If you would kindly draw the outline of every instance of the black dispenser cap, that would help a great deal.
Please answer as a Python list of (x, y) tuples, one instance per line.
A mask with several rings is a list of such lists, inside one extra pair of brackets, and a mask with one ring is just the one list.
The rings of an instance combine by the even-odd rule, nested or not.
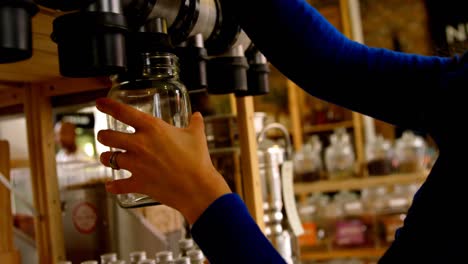
[(63, 76), (72, 77), (89, 77), (111, 75), (125, 72), (127, 63), (126, 58), (126, 43), (125, 39), (128, 32), (128, 27), (124, 15), (120, 14), (105, 12), (78, 12), (62, 15), (54, 20), (52, 38), (58, 45), (60, 71)]
[(32, 55), (32, 41), (31, 18), (38, 12), (38, 8), (32, 1), (26, 0), (0, 0), (0, 63), (9, 63), (29, 59)]

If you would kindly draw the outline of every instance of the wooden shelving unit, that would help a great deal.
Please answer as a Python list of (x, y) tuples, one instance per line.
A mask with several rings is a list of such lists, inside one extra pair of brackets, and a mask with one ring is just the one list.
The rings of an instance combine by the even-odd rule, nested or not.
[(336, 129), (339, 128), (351, 128), (355, 125), (351, 119), (350, 121), (346, 121), (334, 123), (316, 125), (310, 126), (312, 125), (305, 126), (303, 130), (305, 134), (317, 133), (324, 132), (331, 132)]
[(320, 192), (336, 192), (346, 190), (357, 190), (365, 188), (375, 187), (380, 186), (390, 186), (398, 184), (402, 184), (421, 183), (427, 178), (428, 172), (422, 172), (420, 173), (396, 174), (384, 176), (377, 176), (362, 178), (356, 178), (344, 180), (340, 180), (332, 181), (327, 180), (310, 183), (296, 183), (294, 186), (296, 195), (306, 195), (311, 193)]
[(321, 252), (312, 252), (304, 250), (301, 251), (301, 259), (306, 260), (323, 261), (340, 258), (378, 258), (382, 256), (385, 252), (387, 248), (360, 248), (358, 249), (340, 250)]

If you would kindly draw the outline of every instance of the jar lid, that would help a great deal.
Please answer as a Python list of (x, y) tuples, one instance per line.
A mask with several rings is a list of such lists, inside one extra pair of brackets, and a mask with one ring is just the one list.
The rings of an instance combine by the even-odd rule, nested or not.
[(202, 260), (204, 260), (204, 256), (201, 250), (193, 249), (194, 250), (189, 250), (187, 253), (187, 254), (191, 261)]
[(144, 251), (134, 251), (129, 254), (130, 258), (130, 261), (134, 262), (142, 260), (145, 260), (147, 256), (146, 252)]
[(193, 247), (194, 246), (194, 242), (193, 239), (187, 238), (188, 239), (183, 239), (179, 240), (178, 244), (181, 249), (188, 249)]
[(163, 251), (156, 253), (156, 259), (158, 262), (165, 261), (173, 261), (173, 253), (170, 251)]
[(177, 258), (175, 261), (175, 264), (190, 264), (190, 259), (187, 257), (179, 257), (181, 258)]

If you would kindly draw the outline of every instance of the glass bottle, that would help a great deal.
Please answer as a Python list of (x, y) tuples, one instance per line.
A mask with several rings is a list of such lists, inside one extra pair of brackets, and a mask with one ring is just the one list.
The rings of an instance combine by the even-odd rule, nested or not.
[(131, 264), (138, 264), (138, 262), (142, 261), (147, 259), (147, 255), (145, 251), (134, 251), (136, 252), (132, 252), (128, 255), (130, 256), (130, 260)]
[(160, 264), (170, 264), (174, 263), (173, 253), (170, 251), (163, 251), (156, 253), (156, 262)]
[(321, 156), (322, 145), (319, 138), (315, 135), (305, 144), (304, 144), (302, 149), (294, 154), (294, 161), (295, 181), (300, 182), (311, 182), (315, 181), (320, 180), (323, 167), (323, 164)]
[[(185, 87), (179, 80), (179, 72), (178, 59), (174, 54), (160, 51), (168, 49), (146, 44), (142, 47), (138, 47), (140, 52), (139, 59), (134, 61), (135, 66), (125, 75), (114, 77), (113, 82), (113, 86), (108, 95), (108, 97), (131, 106), (141, 111), (161, 119), (174, 126), (179, 127), (184, 127), (188, 126), (191, 113), (190, 103), (188, 93)], [(159, 204), (148, 196), (142, 194), (130, 193), (117, 195), (119, 204), (124, 208), (128, 208)], [(128, 133), (135, 133), (134, 128), (117, 120), (108, 115), (108, 124), (110, 129)], [(120, 170), (113, 170), (113, 178), (117, 180), (131, 177), (131, 173), (121, 168)], [(150, 41), (152, 37), (161, 38), (168, 35), (162, 34), (154, 34), (147, 32), (140, 32), (137, 34), (146, 34), (144, 40)], [(161, 28), (165, 27), (163, 22)]]
[(382, 135), (378, 135), (373, 141), (369, 142), (366, 146), (366, 151), (367, 167), (369, 176), (376, 176), (387, 175), (392, 173), (392, 160), (393, 152), (392, 147), (390, 141), (385, 139)]
[(354, 176), (355, 166), (355, 156), (354, 151), (352, 145), (350, 141), (350, 137), (344, 128), (341, 128), (336, 130), (330, 137), (330, 145), (326, 148), (325, 153), (325, 161), (327, 169), (328, 178), (331, 180), (339, 180), (352, 178)]
[(101, 264), (105, 264), (109, 263), (113, 261), (117, 261), (117, 254), (115, 253), (108, 253), (100, 255), (100, 260)]
[(176, 259), (174, 263), (177, 264), (191, 264), (190, 259), (187, 257), (180, 257)]
[(424, 169), (424, 163), (426, 148), (426, 144), (425, 140), (421, 137), (416, 135), (411, 131), (404, 131), (401, 138), (397, 139), (395, 149), (395, 161), (399, 172), (404, 173), (411, 173), (420, 171)]
[(156, 260), (152, 259), (147, 259), (139, 261), (138, 260), (137, 264), (156, 264)]
[(194, 247), (194, 243), (193, 239), (187, 238), (185, 239), (180, 239), (178, 243), (180, 251), (180, 256), (182, 257), (186, 257), (189, 250), (193, 249)]
[(196, 249), (192, 249), (187, 252), (188, 257), (190, 258), (191, 264), (204, 264), (205, 259), (204, 255), (201, 250)]

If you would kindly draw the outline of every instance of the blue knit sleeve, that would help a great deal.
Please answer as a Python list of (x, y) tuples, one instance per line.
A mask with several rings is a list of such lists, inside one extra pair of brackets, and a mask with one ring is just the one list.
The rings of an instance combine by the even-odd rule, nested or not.
[(401, 53), (379, 48), (371, 48), (348, 39), (338, 31), (304, 0), (222, 0), (225, 7), (229, 9), (252, 40), (275, 67), (311, 95), (387, 122), (405, 127), (424, 130), (428, 126), (426, 109), (434, 102), (443, 72), (447, 71), (453, 58), (447, 58)]
[(210, 205), (194, 224), (191, 231), (193, 238), (212, 264), (216, 264), (220, 263), (225, 264), (263, 264), (261, 263), (282, 264), (286, 262), (283, 259), (277, 252), (269, 241), (263, 234), (255, 222), (250, 215), (245, 205), (237, 194), (227, 194), (217, 199), (214, 203)]

